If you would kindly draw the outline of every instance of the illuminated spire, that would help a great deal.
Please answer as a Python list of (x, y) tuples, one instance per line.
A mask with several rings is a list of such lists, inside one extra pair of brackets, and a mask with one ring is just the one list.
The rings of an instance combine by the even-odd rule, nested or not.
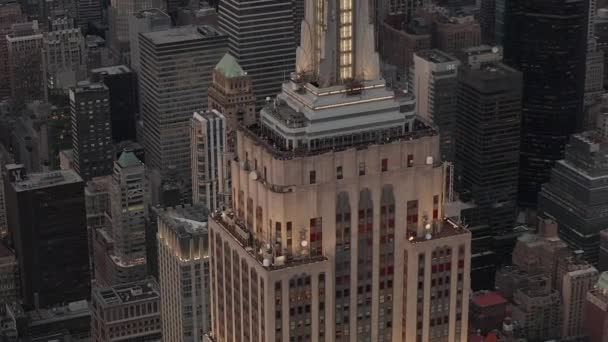
[(305, 18), (302, 24), (302, 36), (300, 46), (297, 51), (297, 60), (296, 67), (297, 73), (310, 75), (318, 82), (321, 87), (339, 84), (352, 79), (361, 80), (375, 80), (380, 78), (379, 71), (379, 57), (375, 49), (373, 20), (369, 0), (306, 0)]

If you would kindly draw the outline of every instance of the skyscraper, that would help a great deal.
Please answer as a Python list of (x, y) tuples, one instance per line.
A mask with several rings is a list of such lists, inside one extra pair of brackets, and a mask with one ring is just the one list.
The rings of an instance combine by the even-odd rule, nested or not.
[(225, 116), (214, 110), (206, 112), (195, 112), (191, 122), (191, 128), (190, 132), (192, 155), (192, 183), (193, 203), (207, 208), (212, 211), (219, 209), (222, 204), (226, 204), (226, 196), (230, 195), (229, 178), (225, 161), (225, 153), (229, 152), (227, 140), (227, 120)]
[(130, 54), (129, 59), (131, 68), (137, 73), (139, 72), (140, 64), (139, 34), (142, 33), (166, 30), (172, 27), (171, 18), (164, 12), (159, 9), (148, 9), (132, 14), (129, 18), (129, 34)]
[(81, 32), (80, 28), (74, 28), (72, 24), (58, 30), (48, 32), (44, 34), (42, 49), (43, 59), (43, 68), (46, 85), (45, 91), (48, 93), (49, 89), (59, 89), (62, 93), (66, 93), (68, 88), (75, 85), (77, 81), (84, 79), (86, 76), (86, 59), (85, 40)]
[(209, 277), (209, 256), (208, 252), (209, 238), (207, 227), (207, 210), (200, 206), (185, 206), (165, 209), (161, 211), (158, 222), (159, 269), (161, 312), (163, 329), (163, 339), (167, 341), (182, 342), (197, 342), (202, 340), (203, 335), (209, 332), (211, 328)]
[(501, 246), (503, 238), (511, 234), (516, 224), (519, 148), (521, 120), (522, 80), (521, 73), (501, 63), (501, 58), (497, 50), (487, 46), (465, 49), (461, 67), (458, 74), (457, 111), (455, 122), (456, 151), (455, 158), (457, 189), (462, 200), (474, 203), (475, 207), (463, 214), (470, 227), (477, 226), (473, 231), (473, 256), (472, 263), (474, 288), (492, 288), (495, 266), (505, 260), (511, 260), (510, 255), (501, 255), (512, 250), (514, 241), (507, 242), (507, 246)]
[(524, 82), (523, 87), (522, 134), (520, 160), (519, 200), (521, 206), (536, 207), (537, 196), (542, 184), (549, 180), (550, 170), (555, 162), (563, 158), (565, 146), (569, 137), (581, 123), (583, 110), (583, 100), (585, 81), (585, 69), (587, 46), (587, 24), (589, 7), (587, 0), (510, 0), (504, 16), (508, 21), (505, 27), (504, 50), (506, 63), (522, 72)]
[[(122, 57), (123, 60), (129, 57), (130, 41), (130, 17), (139, 12), (144, 10), (155, 9), (163, 10), (165, 7), (165, 2), (161, 0), (113, 0), (110, 7), (108, 8), (109, 26), (109, 38), (112, 50), (116, 54)], [(124, 57), (120, 55), (125, 54)]]
[(106, 213), (106, 226), (99, 227), (93, 232), (95, 249), (95, 266), (96, 282), (103, 286), (109, 286), (141, 280), (146, 276), (145, 221), (149, 204), (145, 176), (145, 168), (142, 162), (130, 151), (124, 151), (114, 164), (114, 174), (106, 180), (109, 204)]
[(83, 83), (78, 86), (70, 89), (70, 100), (72, 124), (72, 145), (74, 156), (74, 169), (86, 182), (94, 177), (103, 176), (111, 174), (114, 157), (112, 141), (111, 123), (108, 88), (100, 83)]
[(36, 21), (33, 22), (14, 24), (12, 28), (12, 32), (6, 36), (8, 51), (9, 76), (12, 98), (21, 101), (43, 100), (45, 83), (43, 75), (41, 50), (43, 42), (43, 36)]
[(127, 140), (135, 141), (136, 137), (136, 117), (138, 110), (137, 97), (137, 83), (134, 72), (125, 65), (118, 65), (109, 67), (94, 69), (90, 71), (93, 80), (97, 82), (102, 82), (108, 88), (109, 94), (109, 102), (111, 121), (112, 141), (116, 143)]
[(235, 129), (238, 124), (243, 124), (248, 126), (254, 123), (256, 119), (255, 104), (255, 97), (253, 96), (252, 81), (251, 77), (242, 69), (234, 57), (230, 54), (226, 54), (217, 65), (213, 71), (213, 81), (208, 92), (208, 108), (216, 110), (225, 116), (228, 121), (228, 129)]
[(21, 6), (17, 3), (9, 2), (0, 4), (0, 99), (6, 99), (11, 95), (10, 84), (8, 56), (7, 36), (12, 30), (12, 25), (22, 20)]
[(74, 0), (77, 1), (77, 16), (78, 20), (77, 24), (85, 35), (88, 31), (89, 24), (97, 21), (101, 21), (103, 13), (102, 10), (102, 0)]
[(67, 302), (85, 299), (90, 296), (90, 278), (83, 180), (72, 170), (55, 171), (44, 173), (26, 174), (23, 166), (11, 164), (6, 166), (5, 186), (7, 202), (7, 214), (10, 234), (14, 243), (19, 264), (21, 291), (21, 298), (26, 308), (47, 307)]
[[(229, 51), (237, 60), (242, 67), (253, 79), (253, 85), (258, 109), (263, 106), (267, 97), (273, 97), (280, 91), (282, 82), (287, 79), (294, 68), (296, 43), (294, 39), (294, 11), (298, 9), (296, 5), (297, 0), (222, 0), (219, 5), (219, 28), (229, 36)], [(314, 3), (310, 2), (309, 6)]]
[(236, 158), (231, 162), (233, 210), (215, 211), (209, 220), (212, 308), (212, 338), (218, 341), (282, 341), (301, 340), (358, 341), (429, 340), (433, 338), (451, 340), (467, 340), (470, 252), (470, 232), (450, 219), (444, 203), (449, 202), (447, 168), (440, 160), (437, 132), (416, 119), (411, 106), (403, 106), (380, 78), (369, 5), (366, 1), (320, 1), (308, 3), (301, 45), (297, 52), (297, 68), (278, 96), (261, 111), (260, 123), (237, 131)]
[(146, 163), (148, 168), (159, 170), (163, 179), (171, 167), (175, 169), (182, 184), (183, 196), (187, 201), (191, 201), (191, 164), (189, 130), (190, 119), (195, 111), (204, 110), (207, 105), (207, 91), (211, 81), (211, 72), (227, 50), (227, 36), (210, 26), (186, 26), (163, 31), (151, 32), (140, 35), (141, 63), (140, 79), (141, 89), (142, 115), (144, 122), (144, 146), (146, 150)]
[(558, 161), (553, 168), (550, 181), (544, 184), (538, 198), (538, 215), (551, 217), (558, 223), (560, 238), (566, 242), (573, 250), (583, 250), (584, 259), (597, 266), (600, 247), (600, 230), (605, 229), (608, 219), (601, 213), (608, 208), (606, 201), (608, 191), (602, 185), (608, 178), (608, 161), (605, 152), (608, 148), (608, 114), (603, 114), (598, 117), (597, 129), (578, 134), (572, 135), (565, 151), (565, 159)]
[(461, 62), (454, 57), (439, 50), (427, 50), (414, 53), (413, 81), (416, 100), (417, 114), (428, 121), (438, 126), (441, 140), (440, 147), (442, 160), (453, 161), (454, 157), (457, 104), (458, 68)]

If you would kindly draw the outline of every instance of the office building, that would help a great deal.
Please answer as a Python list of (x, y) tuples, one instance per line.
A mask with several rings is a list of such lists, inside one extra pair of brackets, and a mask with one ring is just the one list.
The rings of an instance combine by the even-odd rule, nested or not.
[(7, 35), (11, 33), (12, 29), (12, 25), (23, 20), (23, 17), (19, 3), (9, 2), (0, 4), (0, 100), (7, 99), (11, 94), (9, 71), (8, 54)]
[(78, 19), (77, 24), (80, 28), (84, 35), (89, 32), (89, 26), (93, 23), (102, 21), (102, 0), (74, 0), (78, 3), (76, 4), (78, 16), (77, 17)]
[(507, 300), (498, 293), (490, 291), (485, 291), (480, 293), (474, 293), (472, 296), (470, 306), (470, 325), (473, 331), (479, 331), (483, 336), (494, 330), (502, 328), (503, 323), (507, 315), (508, 304)]
[[(219, 341), (287, 341), (294, 340), (375, 341), (446, 339), (451, 341), (467, 339), (470, 259), (470, 233), (452, 220), (444, 205), (450, 198), (445, 164), (440, 163), (438, 134), (416, 119), (411, 109), (400, 102), (380, 78), (379, 57), (376, 53), (369, 4), (365, 2), (348, 2), (344, 8), (332, 1), (323, 1), (326, 11), (322, 16), (307, 6), (305, 26), (313, 29), (304, 32), (298, 54), (296, 73), (283, 85), (282, 92), (261, 111), (260, 124), (237, 130), (236, 158), (231, 161), (233, 209), (213, 213), (209, 218), (212, 308), (212, 339)], [(331, 13), (342, 20), (330, 21)]]
[(136, 118), (138, 110), (137, 97), (137, 85), (134, 73), (126, 65), (116, 65), (116, 66), (94, 69), (90, 71), (93, 82), (101, 82), (108, 88), (109, 94), (109, 104), (111, 116), (111, 120), (112, 142), (117, 143), (123, 141), (136, 139)]
[(505, 27), (504, 48), (505, 62), (523, 73), (522, 134), (520, 160), (519, 205), (526, 207), (536, 207), (538, 194), (542, 184), (548, 181), (553, 164), (564, 157), (564, 149), (570, 135), (581, 125), (585, 84), (585, 68), (587, 48), (587, 24), (589, 7), (587, 0), (565, 1), (509, 0), (504, 16), (510, 21)]
[(207, 208), (212, 211), (220, 208), (223, 204), (227, 204), (226, 197), (229, 198), (230, 190), (229, 176), (227, 170), (225, 155), (229, 150), (227, 139), (227, 120), (225, 116), (214, 110), (200, 113), (196, 112), (191, 120), (191, 128), (190, 132), (192, 155), (192, 200), (193, 204), (199, 205)]
[(432, 48), (443, 51), (449, 54), (453, 54), (458, 52), (462, 49), (477, 46), (481, 44), (481, 26), (475, 17), (474, 13), (463, 8), (450, 8), (433, 5), (426, 5), (418, 12), (426, 21), (428, 26), (432, 28)]
[(594, 289), (586, 293), (586, 297), (584, 311), (584, 329), (587, 334), (589, 342), (604, 342), (608, 341), (608, 272), (603, 272), (600, 277)]
[(172, 207), (162, 211), (158, 221), (158, 230), (160, 293), (163, 339), (168, 341), (183, 342), (193, 342), (202, 341), (203, 335), (209, 332), (211, 328), (210, 301), (210, 290), (207, 217), (207, 212), (205, 208), (198, 206)]
[(401, 16), (386, 18), (382, 25), (380, 32), (380, 38), (381, 38), (379, 51), (383, 62), (394, 66), (399, 70), (403, 70), (403, 73), (407, 74), (414, 63), (414, 53), (431, 49), (431, 30), (421, 18), (415, 18), (409, 22), (404, 22)]
[[(33, 22), (14, 24), (12, 28), (12, 32), (6, 35), (8, 54), (9, 76), (12, 98), (25, 102), (44, 99), (44, 87), (45, 85), (42, 66), (43, 59), (42, 54), (43, 36), (36, 21)], [(22, 58), (26, 56), (29, 58)]]
[(78, 86), (70, 89), (70, 100), (72, 123), (72, 145), (74, 156), (74, 170), (86, 181), (99, 176), (111, 175), (114, 158), (113, 152), (110, 109), (109, 100), (109, 89), (102, 83), (82, 83)]
[(606, 227), (606, 219), (602, 213), (608, 209), (606, 202), (608, 193), (601, 184), (608, 178), (608, 168), (603, 151), (608, 147), (608, 114), (598, 116), (596, 129), (578, 134), (572, 135), (565, 151), (565, 159), (557, 161), (551, 173), (551, 178), (549, 182), (544, 184), (538, 198), (538, 213), (543, 216), (550, 217), (558, 223), (560, 238), (574, 250), (582, 250), (584, 254), (584, 259), (594, 265), (598, 263), (598, 256), (600, 249), (600, 231)]
[(26, 340), (31, 341), (42, 341), (46, 342), (51, 341), (71, 341), (69, 340), (56, 340), (54, 339), (64, 335), (68, 338), (73, 338), (81, 336), (90, 336), (91, 322), (91, 313), (87, 300), (81, 300), (66, 303), (50, 308), (40, 308), (24, 312), (22, 316), (18, 318), (19, 323), (25, 326), (21, 326), (21, 337)]
[(45, 91), (48, 93), (56, 89), (63, 93), (67, 93), (67, 89), (76, 85), (77, 81), (83, 80), (86, 76), (86, 61), (85, 38), (83, 37), (79, 28), (68, 27), (63, 29), (46, 32), (44, 36), (42, 49), (43, 59), (43, 68), (46, 85)]
[(295, 54), (296, 42), (294, 38), (294, 12), (298, 9), (293, 0), (222, 0), (219, 4), (219, 28), (228, 34), (230, 54), (235, 57), (241, 66), (253, 78), (253, 88), (256, 99), (256, 109), (261, 109), (264, 105), (267, 97), (273, 98), (280, 90), (283, 82), (295, 68)]
[(480, 0), (479, 21), (481, 33), (481, 44), (494, 45), (496, 42), (496, 0)]
[[(171, 168), (175, 168), (183, 190), (182, 197), (191, 202), (191, 158), (189, 133), (190, 129), (190, 119), (195, 111), (205, 110), (207, 103), (207, 92), (211, 82), (211, 72), (226, 52), (227, 36), (210, 26), (188, 26), (163, 31), (151, 32), (140, 35), (141, 65), (140, 76), (142, 112), (147, 168), (158, 170), (161, 178), (165, 178)], [(174, 82), (177, 76), (181, 82)], [(170, 73), (164, 70), (169, 67)]]
[(217, 111), (225, 116), (228, 121), (228, 129), (235, 130), (239, 123), (248, 126), (256, 122), (255, 99), (253, 92), (252, 79), (240, 66), (234, 57), (228, 53), (220, 61), (213, 70), (212, 79), (212, 83), (208, 91), (208, 108)]
[(568, 259), (564, 266), (563, 276), (561, 278), (562, 283), (561, 290), (563, 308), (562, 317), (562, 330), (561, 335), (562, 339), (571, 340), (584, 339), (588, 332), (584, 328), (584, 306), (587, 292), (593, 289), (598, 280), (599, 274), (596, 268), (585, 262), (576, 258), (576, 256)]
[(72, 170), (55, 171), (44, 173), (26, 174), (22, 165), (6, 165), (7, 178), (5, 180), (9, 233), (14, 243), (19, 264), (21, 291), (21, 298), (25, 308), (49, 307), (57, 304), (90, 298), (90, 274), (89, 270), (84, 187), (82, 179)]
[(505, 260), (510, 260), (510, 254), (515, 241), (504, 241), (505, 237), (511, 235), (516, 224), (519, 147), (521, 124), (522, 79), (521, 73), (501, 63), (500, 58), (490, 47), (463, 49), (465, 57), (462, 61), (463, 66), (458, 72), (457, 113), (454, 119), (455, 125), (455, 164), (457, 184), (457, 191), (463, 201), (474, 203), (475, 207), (463, 214), (472, 231), (474, 252), (472, 257), (473, 279), (480, 288), (492, 288), (491, 284), (497, 266)]
[(92, 342), (109, 342), (134, 340), (139, 341), (161, 341), (160, 297), (158, 285), (154, 279), (150, 278), (141, 281), (113, 286), (96, 288), (92, 292), (91, 309), (92, 313), (91, 326)]
[(128, 19), (130, 54), (129, 59), (131, 68), (138, 74), (140, 67), (140, 59), (139, 36), (142, 33), (167, 30), (172, 26), (171, 18), (164, 12), (159, 9), (148, 9), (132, 14)]
[(145, 174), (145, 168), (142, 162), (130, 151), (124, 151), (114, 164), (114, 173), (111, 179), (106, 179), (107, 184), (103, 189), (102, 193), (107, 191), (108, 203), (105, 220), (106, 224), (96, 229), (93, 234), (95, 273), (96, 283), (105, 286), (132, 282), (143, 279), (146, 275), (145, 221), (149, 204)]
[(155, 9), (163, 10), (165, 6), (164, 0), (113, 0), (108, 10), (109, 30), (109, 39), (112, 51), (117, 55), (121, 56), (121, 60), (124, 61), (129, 57), (130, 41), (130, 30), (129, 25), (131, 22), (130, 17), (144, 10)]
[(416, 113), (425, 120), (438, 126), (441, 140), (440, 144), (442, 160), (454, 161), (455, 143), (456, 116), (458, 111), (457, 104), (458, 70), (460, 63), (456, 58), (438, 50), (427, 50), (414, 53), (413, 89), (416, 100)]
[(0, 312), (4, 314), (6, 310), (6, 306), (19, 303), (19, 265), (16, 257), (14, 251), (10, 249), (4, 244), (0, 244), (0, 306), (1, 304)]

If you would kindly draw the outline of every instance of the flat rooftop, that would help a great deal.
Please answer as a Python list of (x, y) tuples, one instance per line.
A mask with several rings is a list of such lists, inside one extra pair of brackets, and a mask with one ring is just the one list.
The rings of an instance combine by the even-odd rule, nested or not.
[(131, 72), (131, 69), (125, 65), (114, 65), (116, 66), (111, 66), (94, 69), (90, 71), (94, 74), (115, 75), (127, 73)]
[(91, 92), (106, 91), (109, 89), (102, 83), (95, 83), (87, 81), (81, 81), (83, 82), (78, 82), (77, 86), (73, 88), (70, 88), (70, 90), (77, 94), (80, 93)]
[(98, 288), (93, 290), (93, 294), (97, 299), (101, 305), (108, 307), (132, 303), (142, 301), (159, 299), (159, 291), (157, 283), (152, 278), (127, 284), (122, 284), (104, 288)]
[(429, 50), (425, 50), (414, 53), (421, 58), (427, 61), (438, 64), (445, 63), (454, 62), (458, 61), (458, 59), (440, 50), (434, 49)]
[(144, 33), (143, 35), (155, 44), (165, 44), (182, 42), (220, 36), (223, 35), (217, 28), (209, 25), (197, 26), (192, 25), (190, 26), (177, 27), (167, 30)]
[[(16, 192), (27, 191), (55, 186), (83, 182), (82, 178), (73, 170), (69, 169), (70, 170), (59, 170), (48, 172), (27, 174), (23, 180), (14, 182), (12, 184)], [(7, 166), (7, 168), (17, 165), (12, 164)]]
[(64, 306), (57, 307), (46, 309), (40, 309), (27, 312), (27, 316), (31, 321), (30, 325), (38, 325), (47, 324), (56, 321), (62, 321), (80, 317), (85, 317), (90, 315), (89, 305), (85, 299), (80, 301), (72, 302)]
[(157, 8), (151, 8), (153, 9), (148, 9), (140, 11), (134, 14), (135, 17), (139, 19), (158, 17), (164, 17), (169, 18), (169, 15), (161, 10)]
[(186, 237), (189, 235), (203, 233), (207, 231), (207, 226), (209, 211), (205, 207), (197, 205), (185, 205), (183, 206), (171, 207), (166, 209), (161, 212), (161, 219), (175, 232), (178, 237)]

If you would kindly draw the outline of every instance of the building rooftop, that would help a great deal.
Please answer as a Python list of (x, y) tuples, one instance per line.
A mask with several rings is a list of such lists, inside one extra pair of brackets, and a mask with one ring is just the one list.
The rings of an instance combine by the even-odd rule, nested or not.
[(503, 304), (507, 304), (507, 300), (497, 293), (492, 291), (488, 291), (481, 294), (475, 295), (472, 297), (472, 301), (476, 306), (481, 307), (489, 307)]
[(150, 8), (152, 9), (141, 10), (143, 11), (136, 12), (133, 16), (139, 19), (149, 18), (154, 17), (169, 17), (168, 14), (161, 10), (157, 8)]
[[(57, 170), (48, 172), (27, 174), (23, 179), (12, 183), (12, 184), (16, 192), (28, 191), (55, 186), (83, 182), (82, 178), (73, 170)], [(17, 165), (11, 164), (6, 166), (7, 169), (18, 166)]]
[(178, 237), (195, 234), (199, 234), (207, 231), (208, 209), (202, 206), (194, 205), (195, 206), (187, 205), (182, 206), (172, 207), (163, 210), (159, 213), (163, 221), (174, 231)]
[(230, 53), (226, 53), (220, 61), (216, 66), (215, 69), (221, 72), (225, 76), (229, 78), (246, 76), (247, 74), (242, 68), (234, 57)]
[(159, 298), (159, 292), (158, 285), (154, 279), (150, 278), (145, 280), (103, 288), (97, 288), (93, 290), (93, 296), (95, 296), (100, 304), (107, 307), (122, 305), (141, 301), (154, 300)]
[(72, 93), (72, 92), (76, 94), (80, 93), (93, 92), (106, 91), (109, 89), (102, 83), (93, 82), (85, 81), (81, 81), (83, 82), (78, 82), (78, 83), (76, 87), (70, 88), (70, 92)]
[(27, 315), (31, 322), (29, 326), (38, 325), (43, 325), (51, 323), (55, 321), (62, 321), (75, 318), (88, 316), (91, 314), (89, 308), (88, 302), (85, 299), (80, 301), (72, 302), (64, 306), (47, 309), (40, 309), (27, 312)]
[(457, 62), (458, 59), (440, 50), (434, 49), (430, 49), (432, 50), (428, 50), (418, 51), (414, 53), (421, 58), (432, 63), (439, 64), (444, 63)]
[(224, 35), (216, 28), (210, 25), (196, 26), (192, 25), (190, 26), (186, 26), (178, 27), (166, 30), (144, 33), (143, 35), (157, 45), (168, 44), (197, 40)]
[(122, 74), (131, 72), (131, 69), (125, 65), (114, 65), (116, 66), (111, 66), (94, 69), (91, 70), (91, 73), (95, 74), (114, 75)]

